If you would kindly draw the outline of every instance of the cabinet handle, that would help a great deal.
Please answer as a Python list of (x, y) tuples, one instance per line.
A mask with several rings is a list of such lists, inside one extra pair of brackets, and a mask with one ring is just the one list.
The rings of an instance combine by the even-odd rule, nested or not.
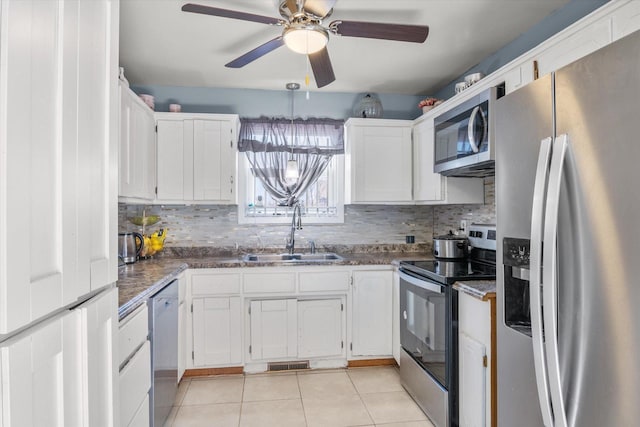
[(230, 183), (233, 184), (234, 182), (234, 177), (232, 176), (230, 176)]

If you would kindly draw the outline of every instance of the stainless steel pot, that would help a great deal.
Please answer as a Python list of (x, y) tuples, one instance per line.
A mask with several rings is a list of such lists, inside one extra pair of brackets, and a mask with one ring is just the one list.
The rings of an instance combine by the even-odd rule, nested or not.
[(459, 259), (466, 258), (468, 254), (469, 241), (468, 241), (467, 237), (458, 236), (451, 234), (447, 235), (439, 236), (433, 238), (433, 253), (436, 258), (449, 259)]

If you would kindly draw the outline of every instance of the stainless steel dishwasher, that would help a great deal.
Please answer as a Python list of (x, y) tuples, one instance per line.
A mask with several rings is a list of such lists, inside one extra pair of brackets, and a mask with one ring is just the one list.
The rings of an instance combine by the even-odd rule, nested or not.
[(151, 356), (152, 384), (150, 394), (150, 425), (158, 427), (163, 426), (173, 406), (177, 391), (178, 381), (177, 375), (178, 361), (178, 281), (174, 280), (149, 299), (149, 328), (151, 340)]

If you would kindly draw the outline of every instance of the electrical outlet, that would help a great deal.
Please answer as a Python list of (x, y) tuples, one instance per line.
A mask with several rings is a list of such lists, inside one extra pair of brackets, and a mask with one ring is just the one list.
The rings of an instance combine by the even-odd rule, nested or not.
[(468, 232), (468, 227), (467, 229), (468, 223), (467, 225), (467, 220), (461, 220), (460, 223), (460, 227), (459, 229), (462, 233), (467, 234)]

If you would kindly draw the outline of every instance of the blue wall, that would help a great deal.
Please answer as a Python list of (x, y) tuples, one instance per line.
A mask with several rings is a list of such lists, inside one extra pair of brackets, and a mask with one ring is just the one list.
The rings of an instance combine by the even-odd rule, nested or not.
[(604, 4), (609, 0), (571, 0), (568, 4), (552, 13), (514, 40), (470, 69), (438, 91), (435, 97), (447, 99), (455, 94), (455, 84), (464, 80), (464, 76), (472, 73), (479, 72), (488, 75), (519, 56), (528, 51), (590, 13)]
[[(286, 90), (280, 91), (244, 89), (162, 86), (130, 86), (137, 93), (147, 93), (155, 96), (155, 111), (167, 111), (170, 103), (181, 103), (183, 112), (204, 113), (237, 114), (243, 117), (258, 117), (262, 115), (291, 117), (290, 93)], [(294, 108), (296, 117), (325, 117), (339, 119), (351, 117), (355, 107), (366, 94), (310, 92), (310, 99), (306, 100), (306, 92), (299, 90), (294, 93)], [(417, 105), (422, 97), (396, 94), (381, 94), (377, 97), (382, 103), (385, 119), (413, 119), (420, 115)]]
[[(245, 89), (203, 88), (164, 86), (131, 86), (136, 93), (147, 93), (155, 96), (156, 111), (167, 111), (170, 103), (181, 103), (183, 112), (222, 113), (231, 113), (246, 117), (257, 117), (262, 115), (290, 117), (291, 112), (290, 95), (286, 90), (276, 91)], [(455, 79), (436, 93), (436, 97), (446, 99), (453, 95), (455, 83), (463, 80), (465, 75), (474, 72), (481, 72), (487, 75), (529, 50), (604, 4), (608, 0), (571, 0), (568, 4), (548, 16), (525, 33)], [(353, 109), (365, 94), (310, 92), (310, 99), (306, 100), (304, 91), (296, 91), (295, 96), (295, 115), (301, 117), (326, 117), (338, 119), (345, 119), (353, 116)], [(396, 94), (378, 94), (384, 110), (383, 118), (394, 119), (414, 119), (420, 115), (417, 105), (422, 97)]]

